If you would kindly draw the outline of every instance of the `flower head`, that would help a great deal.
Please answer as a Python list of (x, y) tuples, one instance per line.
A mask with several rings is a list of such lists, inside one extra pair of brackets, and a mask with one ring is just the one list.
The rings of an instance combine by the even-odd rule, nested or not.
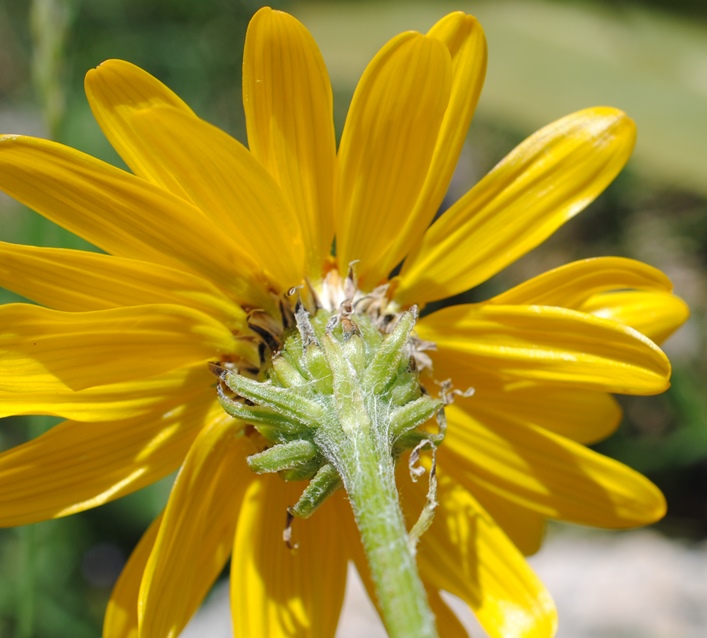
[[(250, 23), (245, 46), (243, 82), (249, 149), (201, 119), (154, 77), (126, 62), (110, 60), (86, 75), (86, 93), (97, 121), (132, 174), (50, 141), (10, 135), (0, 137), (0, 188), (108, 253), (0, 244), (0, 284), (38, 303), (0, 306), (0, 414), (50, 414), (67, 418), (45, 435), (0, 455), (0, 519), (9, 526), (75, 513), (127, 494), (180, 469), (165, 511), (146, 532), (116, 585), (106, 616), (104, 638), (178, 636), (230, 556), (233, 619), (235, 636), (333, 636), (343, 598), (347, 561), (353, 560), (367, 582), (366, 567), (346, 501), (335, 497), (297, 528), (299, 551), (293, 555), (281, 541), (284, 513), (301, 495), (302, 485), (251, 472), (244, 459), (263, 447), (263, 437), (221, 409), (208, 364), (213, 362), (243, 379), (259, 376), (293, 328), (293, 296), (334, 313), (346, 301), (384, 330), (384, 322), (410, 308), (454, 295), (481, 283), (533, 248), (595, 198), (620, 171), (634, 146), (634, 124), (623, 112), (608, 108), (587, 109), (559, 120), (527, 139), (436, 221), (480, 93), (487, 61), (484, 34), (474, 17), (450, 13), (425, 35), (409, 32), (393, 38), (371, 61), (356, 90), (338, 150), (335, 145), (331, 88), (321, 55), (308, 31), (290, 15), (262, 8)], [(475, 392), (446, 407), (447, 434), (438, 451), (439, 502), (434, 523), (423, 537), (416, 556), (442, 634), (458, 623), (438, 593), (445, 590), (467, 601), (491, 636), (551, 636), (557, 623), (551, 599), (523, 559), (541, 544), (546, 518), (619, 529), (649, 523), (664, 515), (663, 495), (641, 475), (582, 446), (609, 435), (621, 417), (611, 393), (652, 394), (668, 387), (670, 364), (654, 342), (664, 340), (688, 314), (663, 273), (634, 260), (608, 257), (579, 261), (546, 273), (482, 303), (451, 306), (423, 317), (414, 328), (427, 391), (440, 394), (434, 380)], [(404, 507), (413, 517), (425, 504), (424, 488), (400, 479)]]

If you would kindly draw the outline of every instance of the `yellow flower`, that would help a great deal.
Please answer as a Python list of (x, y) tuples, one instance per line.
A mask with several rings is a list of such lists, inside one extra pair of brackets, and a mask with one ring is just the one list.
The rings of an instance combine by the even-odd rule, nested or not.
[[(160, 82), (127, 62), (111, 60), (86, 75), (86, 91), (96, 120), (133, 175), (54, 142), (11, 135), (0, 137), (0, 188), (109, 254), (1, 244), (0, 283), (41, 305), (10, 304), (0, 308), (0, 415), (51, 414), (68, 419), (40, 437), (0, 455), (0, 518), (3, 525), (19, 525), (78, 512), (127, 494), (180, 469), (165, 511), (147, 531), (117, 583), (106, 614), (105, 638), (177, 636), (231, 556), (232, 613), (235, 636), (334, 636), (344, 592), (347, 560), (354, 560), (367, 583), (366, 567), (346, 501), (335, 498), (297, 528), (299, 551), (292, 555), (281, 540), (285, 509), (296, 501), (302, 487), (250, 472), (244, 458), (254, 452), (250, 436), (220, 408), (207, 362), (220, 361), (244, 371), (257, 370), (268, 353), (267, 335), (281, 328), (283, 295), (305, 281), (322, 298), (338, 304), (349, 264), (355, 261), (360, 290), (399, 310), (448, 297), (483, 282), (541, 242), (600, 193), (623, 167), (634, 145), (634, 125), (622, 112), (608, 108), (587, 109), (550, 124), (518, 147), (435, 222), (482, 86), (486, 62), (485, 36), (475, 19), (461, 13), (448, 14), (425, 35), (407, 32), (392, 39), (369, 64), (355, 93), (337, 154), (332, 119), (331, 90), (323, 60), (308, 30), (289, 15), (263, 8), (250, 23), (245, 47), (243, 87), (250, 150), (202, 120)], [(546, 518), (618, 529), (650, 523), (664, 515), (664, 497), (647, 479), (581, 445), (607, 436), (621, 419), (613, 393), (652, 394), (668, 387), (670, 364), (651, 339), (661, 341), (686, 319), (687, 311), (662, 272), (632, 260), (606, 257), (579, 261), (546, 273), (483, 303), (449, 307), (421, 318), (415, 332), (437, 348), (429, 351), (433, 377), (476, 392), (447, 408), (448, 432), (438, 454), (440, 482), (435, 522), (419, 543), (418, 561), (442, 637), (462, 630), (438, 592), (446, 591), (463, 598), (492, 637), (551, 636), (557, 623), (551, 599), (522, 557), (539, 549)], [(413, 515), (424, 505), (424, 489), (401, 478), (402, 504)], [(399, 276), (388, 282), (391, 271), (404, 259)]]

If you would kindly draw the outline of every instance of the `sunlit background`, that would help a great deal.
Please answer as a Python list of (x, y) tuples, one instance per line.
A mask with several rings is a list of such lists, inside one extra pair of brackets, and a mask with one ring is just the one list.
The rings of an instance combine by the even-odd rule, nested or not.
[[(641, 259), (665, 271), (693, 310), (689, 324), (665, 345), (674, 365), (673, 388), (661, 397), (620, 399), (627, 414), (617, 434), (597, 448), (650, 476), (668, 496), (670, 514), (650, 532), (613, 534), (552, 526), (549, 541), (534, 563), (559, 601), (562, 637), (698, 638), (707, 624), (707, 405), (705, 348), (707, 296), (707, 4), (702, 0), (603, 1), (479, 0), (472, 2), (274, 2), (269, 5), (289, 10), (310, 28), (321, 47), (334, 84), (337, 131), (341, 131), (351, 93), (367, 61), (388, 38), (407, 27), (424, 31), (449, 10), (462, 9), (475, 14), (483, 23), (489, 44), (489, 65), (485, 89), (449, 196), (453, 201), (529, 133), (561, 116), (587, 106), (608, 105), (625, 109), (637, 122), (640, 140), (629, 166), (600, 199), (537, 250), (479, 288), (457, 299), (480, 300), (551, 267), (588, 256), (619, 255)], [(4, 0), (0, 4), (0, 132), (47, 136), (124, 167), (103, 137), (83, 97), (82, 74), (107, 58), (123, 58), (144, 67), (182, 96), (198, 114), (245, 141), (240, 85), (241, 48), (248, 19), (262, 3), (228, 0)], [(91, 638), (99, 636), (104, 608), (112, 586), (133, 545), (166, 500), (171, 479), (98, 509), (65, 519), (0, 532), (0, 638)], [(47, 246), (88, 247), (85, 243), (0, 195), (0, 240)], [(8, 418), (0, 426), (0, 449), (9, 449), (42, 432), (56, 422), (46, 418)], [(20, 298), (0, 289), (0, 303)]]

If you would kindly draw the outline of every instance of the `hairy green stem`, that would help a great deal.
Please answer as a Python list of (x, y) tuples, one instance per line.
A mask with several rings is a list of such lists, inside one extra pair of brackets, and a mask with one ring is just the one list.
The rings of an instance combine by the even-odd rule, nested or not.
[(427, 596), (419, 575), (400, 506), (395, 480), (394, 463), (389, 450), (379, 444), (378, 440), (358, 428), (349, 440), (349, 445), (342, 447), (338, 466), (353, 510), (377, 593), (378, 602), (386, 627), (391, 638), (432, 638), (437, 636), (433, 615), (429, 607)]

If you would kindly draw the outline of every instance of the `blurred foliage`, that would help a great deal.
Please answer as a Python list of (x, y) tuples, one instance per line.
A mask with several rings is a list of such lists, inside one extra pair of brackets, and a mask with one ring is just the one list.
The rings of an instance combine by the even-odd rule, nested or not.
[[(614, 8), (651, 7), (657, 8), (688, 17), (693, 16), (700, 18), (707, 18), (707, 4), (702, 0), (595, 0), (597, 4), (604, 4)], [(560, 3), (565, 0), (553, 0)]]
[[(657, 398), (621, 398), (627, 417), (616, 435), (598, 448), (651, 475), (665, 491), (672, 508), (664, 529), (679, 535), (707, 536), (707, 364), (703, 349), (707, 332), (707, 109), (707, 24), (697, 19), (707, 13), (704, 2), (652, 2), (598, 0), (594, 3), (479, 0), (472, 5), (466, 2), (348, 2), (268, 3), (292, 9), (311, 29), (321, 45), (334, 82), (336, 126), (341, 129), (355, 81), (369, 59), (386, 39), (404, 28), (425, 28), (450, 9), (474, 10), (484, 23), (490, 45), (489, 79), (449, 197), (453, 201), (532, 130), (573, 109), (602, 102), (625, 108), (638, 120), (641, 144), (631, 165), (597, 202), (542, 246), (476, 290), (459, 297), (458, 301), (478, 300), (547, 269), (581, 257), (616, 254), (642, 259), (666, 271), (694, 310), (691, 322), (666, 345), (675, 366), (672, 391)], [(51, 20), (31, 30), (28, 0), (4, 0), (0, 4), (0, 131), (43, 135), (51, 129), (60, 141), (122, 166), (122, 162), (102, 136), (82, 93), (83, 73), (108, 58), (125, 58), (152, 72), (182, 96), (203, 117), (245, 140), (240, 93), (242, 42), (248, 18), (262, 3), (245, 0), (52, 0), (65, 8), (66, 39), (46, 31)], [(171, 481), (169, 480), (93, 511), (16, 530), (0, 530), (0, 637), (80, 638), (98, 635), (105, 603), (121, 566), (151, 519), (162, 508)], [(0, 240), (92, 249), (81, 240), (0, 196)], [(8, 449), (45, 430), (56, 420), (41, 418), (9, 418), (0, 431), (0, 449)], [(46, 99), (65, 99), (62, 122), (52, 125)], [(19, 299), (0, 289), (0, 303)]]

